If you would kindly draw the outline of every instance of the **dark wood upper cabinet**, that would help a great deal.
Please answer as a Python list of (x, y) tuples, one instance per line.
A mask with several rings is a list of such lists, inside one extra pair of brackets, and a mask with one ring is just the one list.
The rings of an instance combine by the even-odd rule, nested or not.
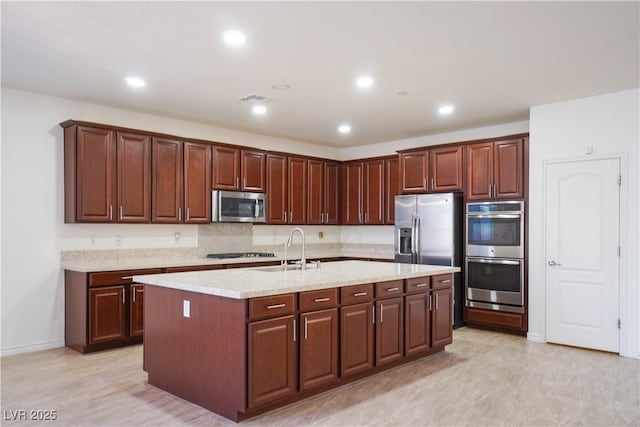
[(402, 358), (404, 355), (404, 347), (403, 340), (404, 330), (403, 299), (402, 297), (395, 298), (376, 301), (376, 355), (375, 357), (377, 366), (392, 362)]
[(191, 143), (184, 143), (184, 191), (185, 223), (211, 223), (211, 146), (207, 144)]
[(518, 199), (524, 197), (524, 174), (523, 170), (524, 166), (524, 143), (522, 138), (512, 140), (500, 141), (495, 142), (494, 165), (494, 198), (499, 199)]
[(183, 212), (183, 153), (182, 142), (163, 138), (152, 138), (152, 222), (157, 223), (178, 223), (182, 222)]
[(116, 214), (114, 210), (116, 202), (116, 153), (115, 132), (105, 129), (74, 125), (65, 128), (65, 222), (111, 222), (116, 220)]
[(410, 356), (428, 351), (430, 348), (430, 337), (431, 333), (429, 303), (430, 294), (422, 292), (414, 295), (409, 295), (405, 297), (405, 356)]
[(300, 319), (301, 334), (300, 339), (300, 368), (299, 381), (301, 390), (305, 390), (338, 380), (338, 308), (331, 309), (301, 314)]
[(125, 286), (116, 286), (112, 287), (95, 288), (89, 290), (89, 299), (90, 303), (89, 310), (90, 323), (89, 338), (89, 344), (93, 344), (107, 341), (111, 341), (125, 338)]
[(364, 167), (363, 162), (351, 162), (343, 165), (344, 170), (343, 177), (342, 196), (343, 224), (362, 224), (363, 185)]
[(308, 160), (308, 182), (307, 199), (308, 203), (307, 216), (307, 224), (320, 224), (324, 223), (324, 215), (325, 211), (324, 207), (325, 197), (325, 183), (324, 178), (325, 162), (316, 160)]
[(463, 146), (448, 147), (438, 148), (430, 150), (430, 166), (429, 170), (430, 174), (429, 191), (434, 192), (463, 191)]
[(325, 162), (324, 167), (324, 224), (340, 224), (339, 193), (340, 186), (339, 164), (337, 163)]
[(246, 191), (265, 192), (265, 162), (266, 154), (261, 151), (242, 150), (241, 153), (241, 190)]
[(400, 170), (400, 184), (402, 193), (424, 193), (428, 191), (429, 163), (429, 152), (426, 150), (399, 154)]
[(374, 366), (374, 340), (372, 316), (372, 311), (373, 307), (371, 303), (364, 303), (340, 308), (340, 329), (341, 377), (345, 377), (351, 375), (370, 369)]
[(295, 316), (286, 316), (273, 319), (249, 323), (248, 328), (248, 406), (253, 407), (294, 394), (297, 390), (297, 372), (298, 368), (295, 332)]
[(364, 224), (384, 224), (384, 160), (373, 160), (364, 162), (363, 199), (362, 205), (363, 207), (363, 217), (362, 219)]
[(130, 323), (129, 334), (130, 337), (139, 336), (143, 336), (144, 330), (143, 316), (144, 296), (144, 285), (131, 285), (130, 288), (131, 295), (129, 300), (130, 304), (129, 307), (130, 317), (129, 325)]
[(433, 347), (441, 346), (452, 343), (452, 325), (453, 321), (452, 300), (452, 288), (445, 288), (447, 289), (433, 290), (432, 293), (432, 334), (431, 343)]
[(395, 222), (395, 196), (400, 194), (399, 181), (399, 161), (397, 156), (385, 159), (384, 171), (385, 177), (384, 190), (385, 188), (384, 203), (385, 210), (384, 214), (385, 224), (389, 224), (393, 225)]
[(270, 224), (286, 224), (288, 215), (287, 170), (287, 157), (282, 155), (268, 154), (266, 160), (266, 172), (267, 222)]
[(151, 140), (149, 136), (131, 133), (117, 132), (117, 139), (117, 218), (119, 222), (146, 223), (151, 221)]
[(213, 153), (212, 156), (212, 188), (219, 190), (240, 190), (240, 150), (236, 148), (220, 146), (212, 146)]
[(308, 159), (297, 157), (288, 157), (288, 203), (289, 219), (288, 223), (293, 224), (305, 224), (307, 220), (307, 169)]
[(465, 196), (467, 200), (520, 199), (524, 198), (524, 138), (513, 139), (467, 145), (465, 154), (466, 162), (466, 188)]

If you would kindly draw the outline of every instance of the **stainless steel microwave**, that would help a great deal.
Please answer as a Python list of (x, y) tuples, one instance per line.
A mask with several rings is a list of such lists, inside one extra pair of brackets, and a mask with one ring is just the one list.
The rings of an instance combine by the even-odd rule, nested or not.
[(214, 190), (212, 193), (212, 222), (241, 222), (262, 223), (266, 223), (266, 195), (263, 193), (224, 191)]

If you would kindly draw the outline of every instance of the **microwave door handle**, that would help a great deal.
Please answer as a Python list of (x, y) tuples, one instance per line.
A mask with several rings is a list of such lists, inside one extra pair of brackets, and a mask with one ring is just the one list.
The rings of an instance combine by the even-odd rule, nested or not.
[(255, 199), (255, 210), (254, 217), (257, 218), (259, 217), (259, 203), (258, 199)]

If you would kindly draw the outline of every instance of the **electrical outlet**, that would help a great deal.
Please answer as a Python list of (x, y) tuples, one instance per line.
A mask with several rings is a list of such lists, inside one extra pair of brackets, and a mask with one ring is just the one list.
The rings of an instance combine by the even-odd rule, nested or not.
[(175, 232), (174, 235), (174, 240), (175, 242), (179, 242), (181, 240), (181, 236), (182, 237), (180, 232)]
[(90, 244), (91, 246), (95, 246), (96, 242), (96, 236), (90, 236)]
[(122, 236), (120, 235), (116, 235), (115, 238), (115, 245), (118, 246), (122, 246)]
[(318, 233), (318, 237), (319, 239), (323, 239), (324, 238), (324, 234), (323, 231), (319, 231)]

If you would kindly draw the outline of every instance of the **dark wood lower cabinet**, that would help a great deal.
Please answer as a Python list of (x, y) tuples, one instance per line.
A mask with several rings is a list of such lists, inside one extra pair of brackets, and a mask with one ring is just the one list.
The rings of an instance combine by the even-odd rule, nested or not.
[(432, 317), (432, 346), (440, 346), (452, 343), (452, 325), (453, 321), (452, 298), (452, 288), (444, 288), (446, 289), (432, 290), (432, 297), (433, 312)]
[(143, 314), (144, 300), (144, 285), (131, 285), (130, 302), (130, 321), (129, 323), (130, 327), (129, 331), (130, 331), (129, 335), (133, 337), (138, 336), (142, 336), (144, 332)]
[(89, 343), (92, 344), (121, 339), (125, 337), (125, 286), (116, 286), (114, 287), (107, 287), (90, 289), (89, 293), (90, 305), (89, 309), (90, 323), (90, 330)]
[(339, 378), (338, 365), (338, 308), (331, 309), (301, 314), (300, 319), (300, 373), (299, 381), (301, 390), (305, 390), (335, 381)]
[(429, 350), (430, 346), (430, 339), (431, 331), (430, 324), (429, 297), (429, 293), (420, 293), (405, 297), (405, 352), (406, 356), (423, 353)]
[(374, 344), (372, 303), (369, 302), (340, 308), (340, 339), (341, 361), (341, 377), (352, 375), (373, 368), (374, 364)]
[(294, 394), (297, 390), (296, 380), (298, 368), (296, 342), (296, 321), (293, 315), (278, 318), (248, 323), (248, 401), (249, 407), (253, 407)]
[(403, 297), (381, 300), (376, 302), (376, 356), (375, 358), (377, 366), (395, 361), (400, 359), (404, 356), (403, 339), (404, 326), (403, 309)]

